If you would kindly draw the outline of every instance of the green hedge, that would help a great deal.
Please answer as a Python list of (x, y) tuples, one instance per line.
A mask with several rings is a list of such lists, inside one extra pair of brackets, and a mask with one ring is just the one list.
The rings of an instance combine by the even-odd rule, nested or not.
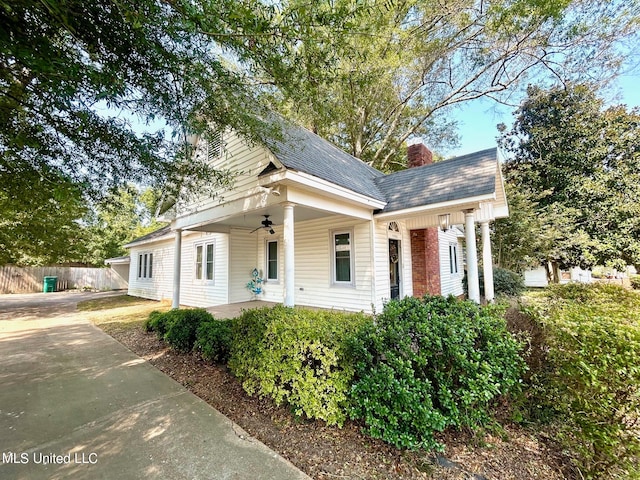
[(640, 275), (635, 275), (630, 277), (630, 283), (633, 289), (640, 290)]
[[(496, 296), (509, 296), (511, 297), (520, 295), (525, 290), (524, 280), (523, 276), (516, 272), (506, 269), (494, 266), (493, 270), (494, 282), (494, 292)], [(483, 297), (485, 295), (484, 288), (484, 281), (483, 270), (479, 268), (479, 283), (480, 293)], [(466, 273), (463, 279), (463, 287), (465, 294), (468, 294), (468, 281)]]
[(155, 331), (159, 338), (163, 339), (173, 348), (182, 352), (187, 352), (191, 351), (196, 340), (196, 335), (198, 328), (202, 322), (211, 321), (215, 318), (204, 309), (174, 309), (167, 312), (162, 313), (155, 311), (150, 314), (145, 325), (147, 331)]
[(342, 424), (346, 417), (347, 398), (354, 371), (354, 364), (347, 354), (346, 339), (371, 319), (365, 315), (288, 308), (281, 306), (246, 311), (232, 325), (233, 336), (229, 366), (235, 375), (241, 378), (246, 393), (271, 397), (277, 404), (288, 403), (296, 415), (325, 420), (329, 424)]
[(537, 306), (528, 308), (528, 312), (539, 322), (546, 333), (546, 362), (533, 377), (531, 407), (535, 415), (542, 409), (556, 419), (557, 437), (571, 453), (584, 478), (640, 478), (639, 460), (640, 446), (637, 423), (640, 418), (640, 294), (615, 285), (601, 284), (586, 285), (577, 283), (550, 287), (543, 299), (538, 299)]
[(203, 359), (211, 362), (223, 364), (227, 362), (230, 354), (232, 339), (232, 324), (233, 320), (218, 320), (213, 319), (202, 322), (199, 326), (196, 333), (196, 340), (193, 348), (198, 351)]
[(452, 297), (408, 298), (387, 303), (374, 323), (368, 323), (351, 342), (352, 354), (357, 361), (355, 381), (351, 391), (352, 408), (350, 412), (351, 418), (363, 420), (370, 435), (384, 440), (398, 447), (431, 449), (441, 447), (434, 438), (434, 434), (450, 426), (475, 428), (486, 424), (491, 418), (491, 403), (497, 396), (507, 393), (518, 386), (524, 364), (519, 355), (520, 344), (507, 332), (502, 310), (496, 307), (480, 307), (471, 302), (458, 300)]

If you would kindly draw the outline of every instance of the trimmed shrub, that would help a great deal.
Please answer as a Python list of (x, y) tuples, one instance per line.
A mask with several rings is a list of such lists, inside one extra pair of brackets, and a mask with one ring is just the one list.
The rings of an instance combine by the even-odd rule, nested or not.
[(164, 335), (164, 340), (174, 349), (181, 352), (188, 352), (192, 350), (196, 339), (197, 330), (202, 322), (214, 320), (214, 317), (204, 309), (178, 309), (168, 312), (171, 316), (167, 321), (166, 333)]
[(182, 352), (188, 352), (192, 350), (196, 337), (196, 332), (201, 322), (213, 320), (213, 316), (203, 309), (173, 309), (164, 313), (156, 311), (151, 312), (145, 324), (146, 331), (155, 331), (158, 337), (164, 340), (173, 348)]
[[(494, 287), (496, 295), (517, 296), (523, 292), (525, 287), (524, 282), (524, 278), (516, 272), (506, 269), (495, 267), (493, 272), (494, 276)], [(481, 289), (484, 290), (484, 284)]]
[(640, 290), (640, 275), (635, 275), (630, 277), (630, 283), (633, 289)]
[(198, 351), (203, 359), (207, 361), (222, 364), (227, 362), (229, 357), (232, 339), (232, 320), (217, 320), (213, 319), (204, 321), (198, 326), (196, 334), (194, 349)]
[(545, 298), (538, 300), (537, 305), (527, 307), (527, 312), (545, 329), (547, 346), (546, 363), (532, 378), (531, 410), (534, 417), (542, 410), (556, 420), (557, 438), (571, 453), (575, 463), (584, 478), (640, 478), (640, 439), (637, 434), (637, 427), (640, 416), (640, 294), (615, 285), (573, 283), (549, 287)]
[(145, 323), (145, 330), (148, 332), (156, 332), (159, 339), (163, 339), (167, 326), (167, 320), (169, 319), (168, 312), (152, 311), (149, 315)]
[[(519, 296), (525, 290), (524, 278), (516, 272), (494, 266), (493, 270), (494, 280), (494, 292), (496, 296)], [(483, 270), (479, 268), (479, 282), (480, 294), (484, 296), (484, 281)], [(468, 294), (468, 281), (466, 273), (463, 279), (463, 287), (465, 294)]]
[(370, 435), (402, 448), (441, 448), (433, 435), (450, 426), (476, 428), (491, 421), (491, 400), (516, 388), (525, 365), (519, 354), (520, 344), (507, 332), (501, 309), (495, 306), (480, 307), (472, 302), (458, 300), (451, 296), (443, 297), (408, 298), (387, 302), (382, 313), (372, 323), (368, 323), (351, 342), (351, 350), (356, 362), (356, 376), (350, 395), (352, 403), (350, 414), (352, 418), (363, 420)]
[(348, 355), (346, 339), (357, 332), (362, 325), (372, 320), (366, 315), (289, 308), (278, 306), (245, 311), (233, 324), (232, 329), (233, 336), (229, 366), (240, 379), (246, 392), (251, 395), (269, 396), (277, 404), (288, 403), (296, 415), (323, 420), (330, 424), (342, 425), (346, 417), (347, 400), (354, 370), (353, 362)]

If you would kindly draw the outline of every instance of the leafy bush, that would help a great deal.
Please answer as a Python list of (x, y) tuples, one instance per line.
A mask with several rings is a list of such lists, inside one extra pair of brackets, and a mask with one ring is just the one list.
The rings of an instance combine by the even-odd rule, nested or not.
[(351, 342), (352, 354), (356, 360), (356, 377), (351, 392), (352, 407), (350, 412), (351, 418), (363, 420), (370, 435), (384, 440), (398, 447), (433, 449), (441, 447), (434, 438), (434, 434), (450, 426), (475, 428), (485, 424), (491, 419), (491, 402), (498, 396), (506, 393), (518, 386), (524, 364), (518, 353), (520, 346), (508, 332), (499, 306), (480, 307), (472, 302), (458, 300), (451, 296), (447, 298), (440, 297), (410, 298), (388, 302), (373, 323), (367, 324)]
[[(524, 282), (524, 278), (516, 272), (510, 270), (497, 267), (493, 267), (494, 283), (494, 292), (496, 296), (518, 296), (523, 292), (525, 287)], [(483, 270), (479, 268), (479, 282), (480, 294), (485, 296)], [(463, 279), (463, 286), (465, 294), (468, 294), (468, 281), (466, 273)]]
[(167, 327), (166, 323), (169, 317), (165, 314), (170, 313), (168, 312), (152, 311), (149, 315), (145, 323), (145, 331), (150, 332), (155, 331), (159, 339), (163, 339)]
[(159, 338), (163, 339), (173, 348), (179, 351), (188, 352), (192, 349), (196, 338), (196, 331), (201, 322), (213, 320), (213, 316), (203, 309), (173, 309), (163, 313), (155, 311), (150, 314), (145, 326), (147, 331), (155, 331)]
[(519, 274), (513, 271), (501, 268), (495, 267), (493, 272), (494, 276), (494, 289), (496, 295), (517, 296), (523, 292), (525, 287), (524, 282), (524, 278)]
[(196, 333), (198, 328), (202, 322), (214, 320), (214, 317), (204, 309), (177, 309), (169, 312), (170, 316), (168, 321), (164, 339), (173, 349), (183, 352), (188, 352), (192, 350), (196, 339)]
[(640, 440), (637, 435), (637, 423), (640, 419), (640, 295), (616, 285), (602, 284), (589, 285), (575, 283), (549, 287), (546, 297), (539, 301), (535, 308), (529, 306), (528, 311), (545, 329), (547, 346), (546, 363), (534, 377), (531, 391), (534, 395), (531, 400), (532, 410), (546, 409), (557, 420), (558, 438), (572, 453), (575, 462), (585, 478), (631, 478), (639, 473)]
[(251, 395), (269, 396), (278, 404), (285, 402), (291, 406), (295, 414), (324, 420), (329, 424), (342, 424), (346, 417), (347, 398), (354, 370), (353, 362), (347, 355), (346, 339), (371, 319), (367, 315), (296, 309), (277, 306), (246, 311), (232, 325), (233, 338), (229, 366), (236, 376), (242, 379), (244, 389)]
[(219, 363), (226, 363), (229, 357), (232, 339), (232, 320), (217, 320), (216, 319), (203, 321), (199, 326), (196, 333), (196, 339), (194, 347), (200, 354), (204, 360)]
[(630, 277), (630, 282), (633, 289), (640, 290), (640, 275), (635, 275)]

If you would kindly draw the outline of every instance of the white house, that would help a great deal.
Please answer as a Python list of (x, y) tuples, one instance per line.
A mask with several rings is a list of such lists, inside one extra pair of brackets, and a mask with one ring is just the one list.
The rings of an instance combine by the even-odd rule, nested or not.
[[(169, 226), (126, 244), (131, 256), (128, 294), (154, 299), (171, 298), (173, 306), (184, 305), (206, 307), (255, 299), (299, 305), (362, 311), (380, 310), (386, 299), (423, 294), (462, 295), (463, 253), (458, 238), (460, 230), (449, 226), (464, 223), (470, 299), (480, 302), (475, 227), (481, 225), (484, 265), (491, 265), (489, 221), (509, 215), (496, 149), (492, 149), (432, 164), (430, 151), (422, 144), (409, 146), (409, 169), (386, 175), (305, 129), (283, 123), (283, 138), (270, 140), (266, 145), (255, 145), (226, 130), (218, 141), (209, 145), (203, 140), (197, 140), (197, 154), (207, 155), (216, 166), (238, 172), (234, 185), (215, 199), (206, 199), (173, 209)], [(261, 273), (263, 291), (257, 296), (246, 288), (254, 268)], [(483, 268), (488, 300), (493, 298), (492, 268)]]

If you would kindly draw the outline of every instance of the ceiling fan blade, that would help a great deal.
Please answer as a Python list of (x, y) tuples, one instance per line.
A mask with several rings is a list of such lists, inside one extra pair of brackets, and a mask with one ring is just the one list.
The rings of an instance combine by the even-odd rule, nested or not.
[(256, 228), (249, 233), (253, 233), (259, 230), (264, 228), (265, 227), (261, 226), (257, 228)]

